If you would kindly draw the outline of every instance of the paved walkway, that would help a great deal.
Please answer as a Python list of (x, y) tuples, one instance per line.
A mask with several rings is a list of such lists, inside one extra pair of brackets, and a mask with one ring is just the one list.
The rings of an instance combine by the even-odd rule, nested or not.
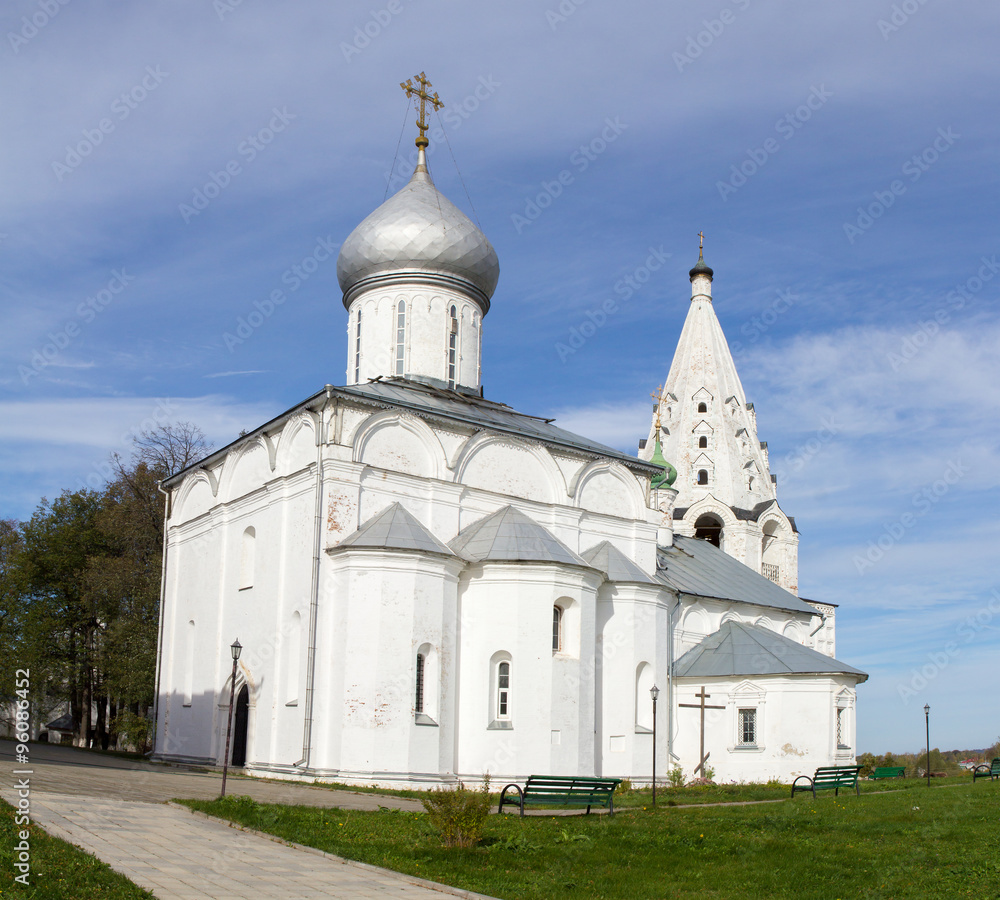
[[(474, 898), (482, 896), (273, 840), (166, 802), (169, 798), (210, 798), (218, 796), (222, 778), (214, 773), (191, 772), (63, 748), (31, 745), (31, 819), (48, 833), (72, 843), (98, 857), (162, 900), (235, 900), (251, 896), (258, 900), (298, 900), (302, 898), (370, 898), (391, 896), (407, 900), (443, 900), (447, 895)], [(405, 809), (421, 808), (415, 801), (298, 784), (272, 783), (240, 778), (227, 783), (227, 794), (248, 794), (261, 801), (371, 810), (382, 806)], [(13, 744), (0, 740), (0, 796), (16, 805)]]

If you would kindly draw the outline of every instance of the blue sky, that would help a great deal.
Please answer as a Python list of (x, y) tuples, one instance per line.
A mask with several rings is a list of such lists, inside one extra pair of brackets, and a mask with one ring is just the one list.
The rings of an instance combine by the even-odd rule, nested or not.
[[(0, 516), (25, 519), (42, 497), (100, 482), (108, 453), (128, 451), (132, 432), (161, 421), (192, 420), (219, 446), (346, 375), (346, 320), (332, 260), (296, 282), (295, 270), (322, 241), (337, 246), (406, 174), (414, 128), (398, 83), (424, 69), (446, 105), (429, 162), (439, 188), (477, 218), (498, 251), (502, 273), (484, 331), (485, 394), (630, 452), (649, 429), (649, 392), (664, 380), (687, 307), (698, 232), (704, 230), (716, 304), (779, 480), (779, 501), (800, 527), (800, 587), (804, 596), (838, 603), (838, 656), (872, 673), (859, 692), (859, 750), (916, 750), (923, 745), (922, 705), (931, 704), (932, 745), (988, 747), (1000, 733), (993, 685), (1000, 642), (1000, 576), (996, 576), (1000, 383), (997, 60), (1000, 9), (970, 0), (799, 4), (739, 0), (677, 4), (575, 0), (481, 4), (403, 0), (356, 2), (9, 0), (0, 16), (5, 132), (0, 144), (0, 459)], [(278, 287), (288, 297), (238, 342), (227, 338)], [(570, 338), (609, 297), (618, 307), (582, 345)], [(670, 258), (626, 299), (623, 287), (654, 251)]]

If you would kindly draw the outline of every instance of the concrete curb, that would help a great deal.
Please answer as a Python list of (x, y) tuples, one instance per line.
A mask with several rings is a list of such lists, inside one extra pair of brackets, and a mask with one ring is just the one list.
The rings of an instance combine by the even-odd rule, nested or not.
[(353, 868), (380, 874), (388, 874), (413, 885), (468, 900), (497, 900), (497, 898), (435, 882), (392, 870), (340, 857), (312, 847), (283, 839), (274, 835), (244, 826), (229, 820), (213, 816), (172, 801), (167, 801), (167, 805), (184, 810), (193, 815), (218, 824), (223, 824), (234, 829), (263, 838), (279, 844), (322, 857), (332, 862)]

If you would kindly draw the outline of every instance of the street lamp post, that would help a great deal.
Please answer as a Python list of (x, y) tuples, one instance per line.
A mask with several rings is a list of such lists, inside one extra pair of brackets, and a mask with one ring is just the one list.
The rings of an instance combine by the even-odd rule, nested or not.
[(223, 775), (221, 791), (220, 797), (224, 797), (226, 792), (226, 786), (229, 758), (235, 685), (235, 680), (237, 672), (237, 664), (242, 648), (238, 638), (231, 646), (231, 652), (233, 663), (231, 682), (231, 691), (227, 724), (227, 733), (225, 749)]
[(652, 805), (656, 807), (656, 730), (657, 708), (657, 700), (660, 693), (658, 687), (654, 684), (650, 690), (650, 694), (652, 701)]
[(925, 716), (926, 740), (926, 745), (927, 759), (926, 763), (927, 783), (928, 789), (930, 786), (930, 766), (929, 743), (929, 712), (930, 708), (928, 704), (925, 704), (924, 708)]

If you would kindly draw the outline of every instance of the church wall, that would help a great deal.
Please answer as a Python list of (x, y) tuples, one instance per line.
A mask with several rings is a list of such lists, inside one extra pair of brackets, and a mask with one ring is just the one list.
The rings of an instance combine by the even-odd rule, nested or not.
[[(667, 667), (667, 609), (664, 591), (653, 587), (605, 582), (598, 592), (597, 615), (598, 638), (595, 656), (598, 688), (596, 722), (596, 773), (604, 776), (628, 778), (640, 782), (650, 780), (652, 761), (652, 704), (649, 689), (654, 683), (665, 692)], [(657, 732), (658, 759), (666, 759), (666, 720), (659, 719)], [(660, 705), (659, 712), (665, 712), (665, 705)]]
[[(544, 564), (489, 563), (467, 568), (460, 581), (459, 729), (459, 777), (472, 780), (489, 773), (497, 781), (507, 781), (534, 773), (594, 774), (593, 742), (595, 673), (592, 661), (595, 621), (595, 598), (600, 576), (587, 570)], [(553, 606), (558, 603), (569, 607), (565, 650), (554, 654), (552, 647)], [(511, 667), (507, 715), (499, 707), (498, 667), (505, 661)]]
[[(454, 768), (454, 684), (457, 571), (461, 564), (458, 560), (395, 551), (359, 550), (334, 551), (324, 562), (323, 588), (318, 611), (316, 683), (325, 687), (316, 697), (312, 768), (319, 774), (334, 774), (345, 780), (377, 778), (386, 783), (453, 772)], [(416, 713), (416, 653), (422, 649), (426, 654), (424, 693), (425, 716), (435, 723), (418, 724)]]
[[(811, 775), (818, 766), (853, 764), (856, 751), (854, 709), (855, 703), (855, 680), (846, 676), (751, 676), (713, 680), (675, 679), (674, 713), (677, 723), (674, 750), (687, 777), (691, 778), (698, 759), (700, 731), (700, 710), (696, 708), (678, 708), (677, 703), (700, 704), (696, 695), (704, 686), (710, 696), (706, 704), (726, 707), (719, 710), (706, 710), (705, 750), (711, 754), (708, 764), (715, 771), (714, 780), (718, 782), (763, 781), (773, 778), (789, 783), (800, 774)], [(739, 738), (739, 709), (755, 710), (757, 738), (755, 747), (741, 748)], [(843, 707), (842, 733), (848, 746), (838, 750), (836, 738), (837, 707)]]
[[(161, 729), (157, 736), (158, 754), (218, 760), (223, 756), (231, 658), (228, 646), (238, 637), (244, 647), (237, 686), (247, 681), (251, 690), (251, 731), (248, 736), (248, 759), (295, 761), (301, 757), (301, 728), (290, 728), (277, 676), (284, 648), (282, 632), (291, 606), (307, 609), (311, 572), (314, 477), (307, 469), (286, 477), (272, 475), (266, 446), (258, 443), (234, 451), (222, 467), (218, 494), (232, 497), (207, 513), (182, 502), (168, 523), (168, 575), (165, 593), (163, 658), (158, 712)], [(184, 747), (174, 752), (175, 734), (183, 735)], [(193, 521), (184, 521), (185, 513), (199, 513)], [(259, 481), (267, 473), (267, 487)]]
[(678, 658), (701, 641), (705, 637), (719, 630), (723, 622), (732, 621), (760, 625), (797, 641), (805, 646), (819, 649), (809, 634), (818, 624), (817, 620), (805, 613), (777, 609), (745, 603), (738, 604), (709, 598), (698, 598), (684, 594), (674, 616), (674, 638), (675, 654)]

